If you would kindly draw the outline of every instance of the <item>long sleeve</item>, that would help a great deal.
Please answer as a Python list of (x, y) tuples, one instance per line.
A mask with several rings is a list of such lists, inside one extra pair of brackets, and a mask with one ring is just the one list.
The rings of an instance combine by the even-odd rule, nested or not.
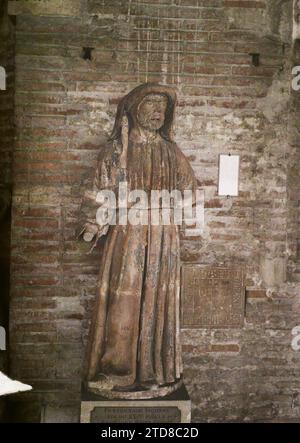
[(80, 209), (78, 228), (78, 234), (83, 232), (85, 224), (88, 222), (97, 225), (96, 217), (97, 211), (100, 206), (96, 199), (100, 190), (109, 190), (114, 191), (116, 196), (121, 174), (119, 164), (119, 146), (116, 141), (112, 145), (104, 147), (101, 151), (98, 160), (93, 180), (91, 181), (90, 177), (85, 180), (82, 186), (82, 195), (83, 193), (82, 203)]

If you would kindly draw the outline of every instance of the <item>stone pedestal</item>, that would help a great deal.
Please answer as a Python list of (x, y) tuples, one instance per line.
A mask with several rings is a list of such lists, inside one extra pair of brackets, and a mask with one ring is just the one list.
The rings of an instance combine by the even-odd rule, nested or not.
[(168, 396), (161, 398), (150, 400), (110, 400), (88, 393), (83, 395), (81, 406), (81, 423), (190, 423), (191, 419), (191, 402), (185, 387), (183, 385), (179, 390)]

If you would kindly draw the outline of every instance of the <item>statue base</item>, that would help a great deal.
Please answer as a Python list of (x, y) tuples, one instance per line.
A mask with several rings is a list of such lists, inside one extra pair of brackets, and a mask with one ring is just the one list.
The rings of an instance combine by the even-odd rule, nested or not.
[(184, 385), (179, 389), (173, 393), (161, 398), (151, 399), (142, 399), (130, 400), (122, 399), (109, 400), (89, 392), (83, 395), (81, 405), (81, 423), (191, 423), (191, 401)]
[(87, 383), (87, 391), (91, 393), (104, 398), (113, 400), (117, 399), (126, 400), (149, 399), (164, 397), (175, 392), (180, 389), (183, 383), (181, 378), (176, 382), (169, 385), (161, 386), (155, 385), (150, 388), (146, 389), (141, 388), (135, 390), (133, 386), (132, 391), (128, 391), (124, 388), (117, 390), (113, 387), (118, 386), (122, 386), (119, 382), (120, 382), (121, 378), (116, 377), (114, 378), (110, 377), (109, 383), (105, 378), (98, 381), (91, 381)]

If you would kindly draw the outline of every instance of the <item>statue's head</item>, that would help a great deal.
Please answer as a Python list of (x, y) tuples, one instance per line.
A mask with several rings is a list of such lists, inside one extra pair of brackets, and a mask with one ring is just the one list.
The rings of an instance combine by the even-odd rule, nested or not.
[(163, 127), (165, 120), (168, 103), (167, 95), (157, 94), (147, 94), (138, 106), (137, 117), (138, 124), (142, 127), (150, 131), (157, 131)]
[(174, 118), (176, 103), (176, 94), (173, 88), (163, 85), (149, 83), (138, 86), (134, 89), (121, 100), (119, 104), (115, 123), (111, 138), (113, 140), (120, 139), (121, 133), (122, 119), (126, 116), (128, 120), (129, 132), (134, 128), (140, 127), (148, 131), (157, 132), (166, 140), (171, 140), (172, 136), (172, 127)]

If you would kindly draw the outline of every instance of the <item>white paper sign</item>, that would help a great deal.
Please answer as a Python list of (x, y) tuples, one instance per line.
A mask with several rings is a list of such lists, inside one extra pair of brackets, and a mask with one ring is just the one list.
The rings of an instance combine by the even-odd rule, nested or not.
[(239, 190), (239, 171), (240, 155), (220, 155), (219, 164), (219, 185), (218, 196), (238, 196)]

